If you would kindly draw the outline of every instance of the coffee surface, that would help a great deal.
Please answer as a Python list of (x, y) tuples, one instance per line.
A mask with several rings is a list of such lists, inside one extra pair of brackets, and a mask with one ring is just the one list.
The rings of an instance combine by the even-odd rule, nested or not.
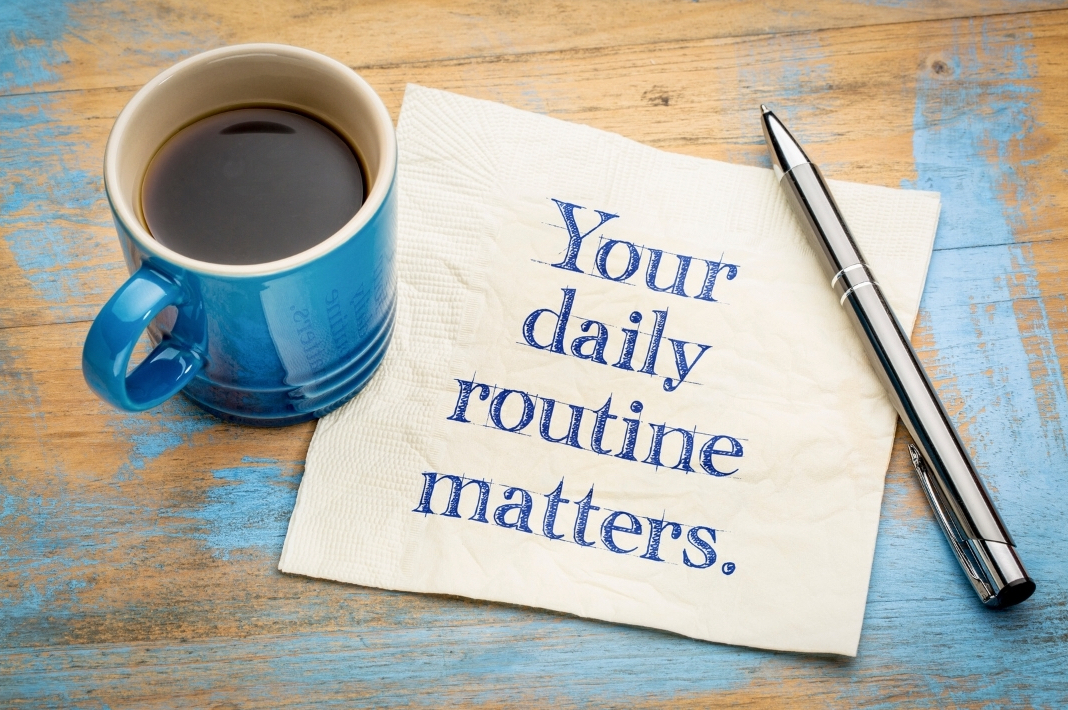
[(364, 200), (364, 177), (359, 160), (350, 145), (326, 125), (301, 114), (279, 109), (253, 108), (231, 110), (204, 118), (180, 130), (161, 147), (148, 166), (142, 190), (142, 206), (149, 231), (158, 242), (190, 258), (220, 264), (253, 264), (270, 262), (297, 254), (330, 237), (355, 215)]

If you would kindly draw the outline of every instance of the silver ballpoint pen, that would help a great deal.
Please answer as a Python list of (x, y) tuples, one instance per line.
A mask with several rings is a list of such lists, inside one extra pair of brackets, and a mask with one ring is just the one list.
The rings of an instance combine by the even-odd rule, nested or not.
[(1036, 588), (1020, 561), (1013, 540), (1001, 520), (937, 394), (855, 242), (818, 167), (812, 163), (785, 127), (767, 107), (761, 104), (762, 125), (774, 172), (799, 222), (818, 255), (831, 286), (859, 334), (870, 361), (913, 440), (909, 450), (916, 473), (957, 560), (983, 603), (992, 608), (1008, 607), (1028, 599)]

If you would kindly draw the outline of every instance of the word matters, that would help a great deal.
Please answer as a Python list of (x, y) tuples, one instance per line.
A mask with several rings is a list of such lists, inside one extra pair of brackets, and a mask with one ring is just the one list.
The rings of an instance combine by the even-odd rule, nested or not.
[[(692, 569), (708, 569), (717, 563), (717, 530), (711, 527), (668, 520), (666, 516), (654, 517), (637, 515), (627, 511), (604, 508), (594, 503), (594, 485), (582, 498), (564, 498), (565, 479), (549, 493), (533, 493), (521, 487), (500, 485), (490, 481), (434, 472), (424, 472), (422, 489), (414, 513), (459, 519), (465, 517), (470, 521), (513, 530), (520, 533), (537, 534), (549, 540), (576, 544), (581, 548), (600, 548), (619, 555), (630, 555), (653, 562), (669, 562), (673, 559)], [(737, 565), (727, 561), (719, 567), (724, 575), (732, 575)]]

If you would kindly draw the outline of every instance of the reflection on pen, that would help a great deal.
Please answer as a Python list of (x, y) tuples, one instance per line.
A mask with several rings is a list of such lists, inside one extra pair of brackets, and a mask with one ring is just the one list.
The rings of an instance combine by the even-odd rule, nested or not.
[(858, 248), (820, 172), (776, 116), (762, 104), (762, 126), (775, 173), (798, 220), (818, 255), (828, 279), (861, 338), (870, 361), (915, 443), (908, 447), (919, 479), (949, 544), (977, 594), (988, 607), (999, 608), (1015, 605), (1029, 598), (1036, 589), (1016, 553), (1015, 545), (998, 514), (931, 383)]

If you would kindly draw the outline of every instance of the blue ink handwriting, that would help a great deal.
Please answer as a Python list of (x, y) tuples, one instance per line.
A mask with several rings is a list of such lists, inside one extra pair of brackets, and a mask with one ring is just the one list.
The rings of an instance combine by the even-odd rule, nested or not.
[[(666, 438), (671, 436), (676, 459), (670, 468), (688, 473), (693, 472), (694, 453), (697, 449), (697, 463), (703, 472), (714, 477), (726, 477), (737, 473), (738, 468), (729, 469), (720, 461), (744, 457), (742, 441), (724, 434), (704, 434), (693, 427), (688, 429), (661, 423), (648, 423), (651, 433), (644, 448), (647, 453), (640, 462), (636, 455), (643, 403), (635, 399), (628, 408), (635, 417), (621, 417), (611, 413), (612, 395), (597, 409), (562, 402), (518, 389), (508, 389), (472, 380), (457, 379), (458, 391), (453, 413), (445, 419), (460, 423), (471, 423), (469, 416), (473, 393), (478, 402), (489, 402), (483, 409), (486, 426), (505, 432), (521, 434), (534, 422), (537, 401), (542, 405), (537, 431), (542, 440), (625, 460), (643, 463), (657, 468), (666, 467), (664, 445)], [(615, 419), (624, 425), (621, 432), (614, 424), (612, 440), (619, 450), (605, 447), (606, 430)], [(594, 417), (586, 435), (582, 435), (582, 423), (587, 412)], [(567, 422), (564, 429), (556, 425), (557, 434), (553, 435), (553, 423), (562, 419)], [(703, 443), (698, 447), (697, 442), (703, 438)]]
[[(604, 322), (584, 318), (578, 328), (581, 332), (590, 334), (573, 337), (569, 349), (565, 348), (566, 335), (576, 294), (576, 289), (563, 288), (563, 299), (558, 312), (548, 308), (540, 308), (530, 313), (524, 321), (522, 328), (523, 340), (531, 347), (604, 365), (609, 364), (604, 355), (609, 339), (609, 328)], [(677, 377), (664, 377), (663, 389), (669, 392), (676, 391), (700, 359), (713, 346), (667, 337), (672, 346)], [(655, 376), (657, 359), (668, 318), (668, 310), (652, 310), (654, 321), (643, 363), (637, 372)], [(643, 313), (633, 310), (628, 318), (635, 328), (622, 328), (623, 337), (617, 361), (610, 366), (623, 370), (634, 371), (634, 355), (639, 334), (638, 325), (643, 321)], [(552, 324), (552, 339), (544, 343), (538, 341), (535, 331), (540, 323)], [(692, 360), (687, 357), (686, 346), (697, 346)]]
[[(601, 221), (583, 233), (577, 223), (574, 211), (586, 208), (573, 203), (551, 198), (558, 208), (568, 235), (568, 242), (562, 259), (550, 266), (568, 271), (593, 275), (614, 282), (627, 283), (639, 270), (643, 251), (648, 253), (643, 284), (652, 291), (716, 303), (713, 292), (721, 271), (729, 282), (737, 277), (739, 266), (719, 260), (705, 259), (687, 255), (677, 254), (635, 244), (626, 240), (598, 237), (599, 244), (594, 253), (592, 273), (580, 267), (579, 262), (585, 240), (619, 215), (594, 209)], [(704, 264), (704, 271), (697, 294), (691, 296), (686, 292), (686, 281), (694, 261)], [(675, 272), (669, 284), (661, 285), (660, 269), (665, 264), (664, 254), (674, 256)], [(612, 273), (613, 265), (617, 272)]]
[[(519, 487), (496, 484), (488, 481), (435, 472), (423, 472), (423, 488), (414, 513), (460, 519), (466, 515), (469, 521), (493, 525), (529, 534), (537, 534), (551, 540), (572, 543), (585, 548), (601, 548), (619, 555), (629, 555), (643, 549), (638, 558), (654, 562), (666, 562), (665, 555), (680, 559), (684, 566), (695, 569), (709, 569), (717, 562), (717, 529), (708, 526), (688, 525), (658, 517), (641, 516), (625, 511), (608, 509), (594, 504), (594, 485), (581, 499), (571, 500), (563, 497), (565, 482), (563, 477), (552, 492), (538, 495)], [(491, 517), (487, 517), (494, 486), (505, 489)], [(530, 525), (537, 506), (541, 512), (540, 532), (536, 532)], [(724, 562), (721, 567), (722, 574), (730, 576), (736, 569), (735, 562)], [(682, 550), (668, 542), (684, 538)], [(473, 492), (462, 501), (463, 493), (470, 488)], [(561, 518), (570, 519), (571, 523), (565, 526)]]

